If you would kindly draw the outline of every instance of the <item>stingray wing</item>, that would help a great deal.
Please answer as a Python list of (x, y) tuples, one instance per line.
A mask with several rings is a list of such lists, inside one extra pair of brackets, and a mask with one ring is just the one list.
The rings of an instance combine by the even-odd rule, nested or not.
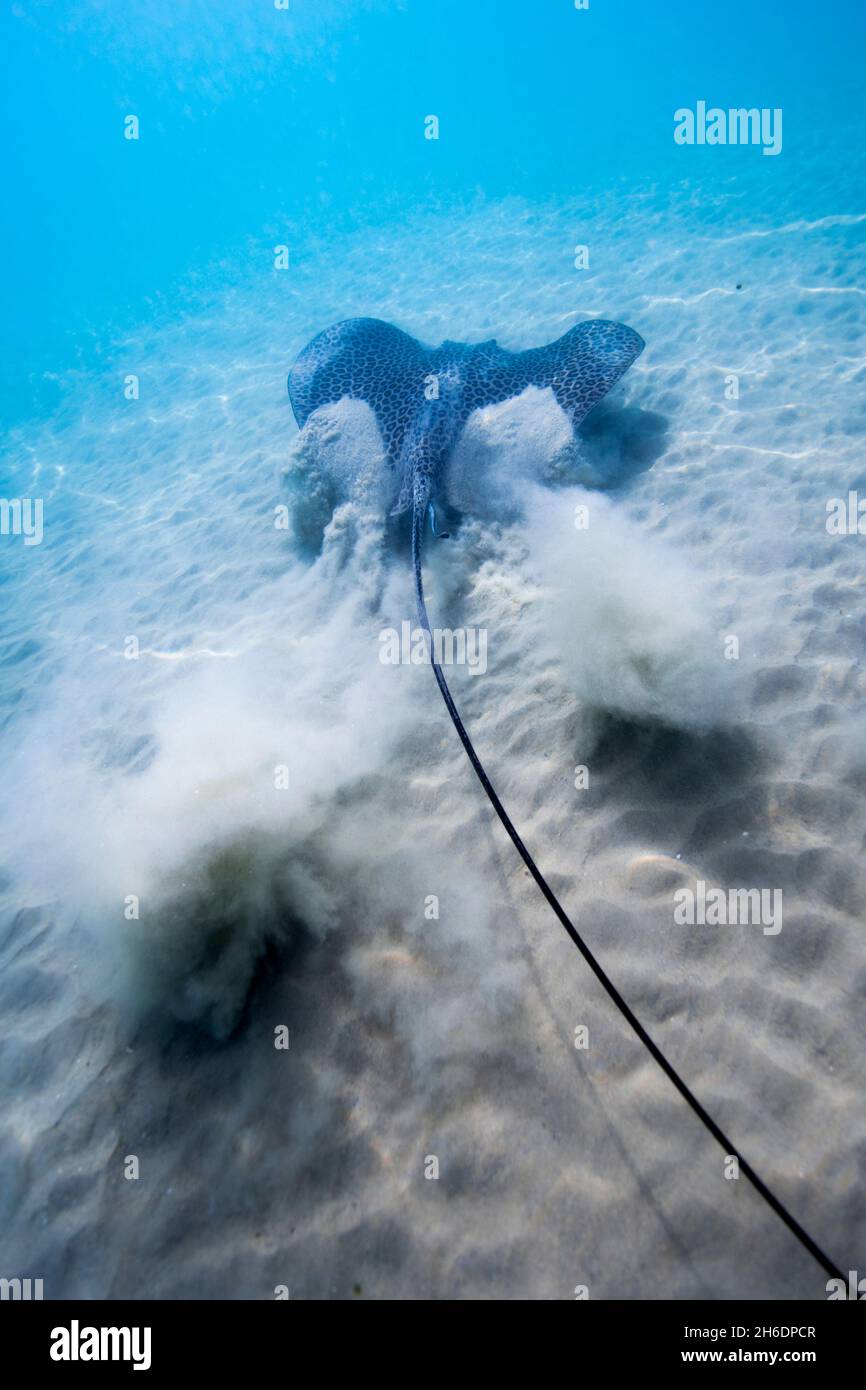
[(643, 340), (634, 330), (623, 324), (599, 319), (586, 321), (577, 325), (555, 342), (525, 355), (534, 358), (532, 383), (539, 386), (549, 386), (575, 428), (592, 408), (618, 382), (646, 346)]
[(559, 339), (544, 347), (517, 352), (506, 351), (494, 343), (479, 344), (473, 355), (464, 394), (467, 411), (507, 400), (522, 393), (528, 386), (549, 387), (575, 428), (590, 410), (620, 379), (643, 349), (645, 343), (635, 331), (623, 324), (602, 320), (589, 320), (575, 326)]
[(312, 339), (299, 355), (288, 376), (288, 393), (299, 428), (303, 427), (309, 415), (320, 406), (336, 402), (345, 396), (366, 401), (373, 410), (391, 461), (397, 462), (406, 429), (424, 399), (424, 380), (430, 369), (430, 352), (409, 335), (383, 321), (372, 318), (354, 318), (333, 325)]

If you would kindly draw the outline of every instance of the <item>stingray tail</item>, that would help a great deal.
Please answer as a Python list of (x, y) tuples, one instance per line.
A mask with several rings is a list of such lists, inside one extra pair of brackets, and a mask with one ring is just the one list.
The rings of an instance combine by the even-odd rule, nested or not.
[(412, 523), (412, 541), (411, 546), (416, 602), (419, 623), (426, 632), (431, 632), (423, 591), (423, 582), (421, 564), (421, 557), (426, 509), (426, 499), (416, 494), (413, 502)]
[[(493, 808), (542, 894), (570, 938), (623, 1017), (680, 1094), (721, 1147), (726, 1156), (736, 1156), (741, 1171), (801, 1244), (832, 1277), (845, 1281), (841, 1271), (775, 1195), (718, 1125), (650, 1036), (574, 926), (541, 872), (503, 806), (480, 760), (455, 704), (443, 672), (435, 657), (435, 645), (431, 638), (429, 645), (431, 666), (446, 708), (470, 762)], [(412, 560), (419, 623), (430, 637), (431, 631), (423, 590), (421, 559), (423, 534), (428, 498), (427, 491), (416, 490), (413, 505), (412, 528)]]

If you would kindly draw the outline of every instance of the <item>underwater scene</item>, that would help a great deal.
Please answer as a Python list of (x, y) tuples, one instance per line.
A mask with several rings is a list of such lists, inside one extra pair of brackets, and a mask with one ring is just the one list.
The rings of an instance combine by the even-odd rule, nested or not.
[(4, 1296), (58, 1300), (826, 1300), (866, 1296), (866, 347), (866, 10), (853, 0), (682, 7), (669, 0), (14, 0), (0, 16), (5, 167), (0, 578), (0, 1284)]

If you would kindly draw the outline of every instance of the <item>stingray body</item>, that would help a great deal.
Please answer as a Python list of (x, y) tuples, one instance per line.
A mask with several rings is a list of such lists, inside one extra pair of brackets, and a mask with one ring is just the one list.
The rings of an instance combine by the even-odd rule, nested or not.
[(395, 478), (394, 516), (413, 509), (413, 547), (417, 580), (424, 516), (435, 499), (444, 468), (470, 414), (476, 409), (520, 395), (528, 386), (550, 389), (575, 428), (594, 405), (616, 384), (644, 347), (643, 339), (627, 325), (592, 319), (577, 325), (549, 345), (519, 352), (503, 350), (494, 340), (474, 345), (445, 341), (437, 348), (428, 348), (394, 326), (374, 318), (353, 318), (334, 325), (315, 336), (299, 355), (288, 377), (288, 392), (298, 424), (302, 427), (313, 410), (347, 397), (366, 401), (374, 411)]

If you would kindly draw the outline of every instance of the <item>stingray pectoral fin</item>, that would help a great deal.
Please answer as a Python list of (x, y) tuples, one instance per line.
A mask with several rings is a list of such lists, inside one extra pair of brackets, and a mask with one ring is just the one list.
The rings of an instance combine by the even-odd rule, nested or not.
[(374, 412), (387, 450), (392, 462), (398, 459), (407, 425), (417, 411), (419, 399), (423, 399), (423, 380), (430, 369), (430, 351), (409, 335), (380, 319), (356, 318), (337, 323), (315, 336), (300, 353), (288, 376), (288, 393), (298, 425), (302, 428), (311, 413), (323, 405), (335, 403), (345, 397), (367, 401)]
[(603, 320), (589, 320), (577, 325), (549, 346), (535, 350), (532, 377), (533, 384), (550, 387), (563, 410), (569, 415), (572, 424), (575, 428), (591, 409), (622, 377), (646, 346), (640, 335), (624, 324)]

